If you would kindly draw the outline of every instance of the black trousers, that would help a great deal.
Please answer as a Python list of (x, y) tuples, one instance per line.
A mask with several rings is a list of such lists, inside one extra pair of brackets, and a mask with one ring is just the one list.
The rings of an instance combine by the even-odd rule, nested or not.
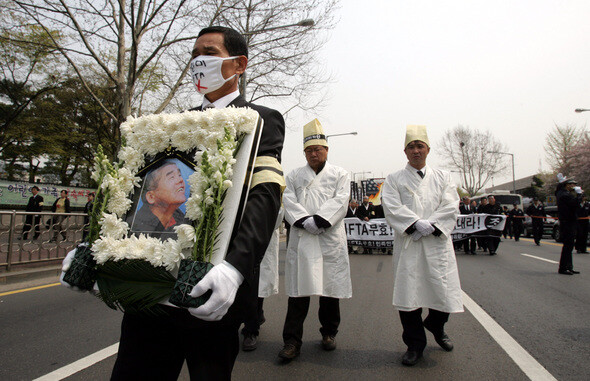
[(566, 221), (560, 220), (560, 232), (563, 244), (561, 254), (559, 266), (560, 271), (568, 270), (572, 270), (573, 268), (572, 252), (574, 247), (574, 243), (576, 234), (576, 222)]
[(263, 307), (264, 298), (258, 297), (257, 302), (254, 306), (251, 306), (247, 312), (247, 316), (244, 322), (244, 326), (241, 332), (244, 336), (251, 335), (259, 336), (260, 327), (265, 320), (264, 314)]
[(589, 220), (578, 220), (576, 240), (575, 247), (578, 252), (586, 252), (587, 248), (587, 243), (589, 227)]
[(486, 239), (485, 237), (486, 244), (486, 246), (491, 254), (496, 252), (500, 242), (500, 238), (498, 237), (488, 237)]
[(422, 319), (422, 308), (411, 311), (399, 311), (399, 313), (403, 329), (402, 339), (410, 351), (415, 351), (422, 352), (426, 346), (427, 342), (424, 325), (428, 325), (429, 327), (435, 335), (441, 335), (444, 331), (444, 326), (449, 317), (449, 313), (436, 310), (430, 308), (428, 315), (424, 321)]
[(476, 239), (474, 238), (468, 238), (470, 239), (466, 239), (463, 241), (464, 249), (465, 253), (474, 252), (475, 252), (476, 248)]
[(203, 322), (196, 319), (186, 310), (172, 307), (168, 307), (166, 316), (137, 315), (125, 313), (122, 321), (121, 336), (117, 358), (110, 380), (152, 380), (156, 381), (177, 380), (185, 360), (192, 380), (230, 380), (233, 367), (239, 350), (238, 325), (229, 325)]
[(482, 248), (485, 252), (488, 249), (487, 244), (487, 238), (480, 237), (482, 238), (476, 238), (478, 246)]
[[(309, 309), (310, 297), (289, 297), (288, 302), (288, 309), (283, 331), (283, 340), (285, 344), (293, 344), (301, 348), (303, 333), (303, 325)], [(336, 336), (340, 322), (340, 318), (339, 299), (335, 298), (320, 296), (319, 303), (319, 310), (318, 315), (321, 326), (320, 331), (322, 335)]]
[(515, 241), (519, 241), (519, 239), (522, 233), (522, 223), (517, 224), (513, 224), (513, 229), (514, 237)]
[[(40, 234), (40, 224), (41, 216), (39, 215), (27, 215), (25, 219), (25, 224), (24, 224), (22, 233), (23, 239), (27, 239), (28, 238), (28, 234), (32, 227), (33, 225), (34, 227), (35, 232), (34, 236), (34, 240), (38, 238)], [(34, 224), (33, 222), (34, 219)]]
[(533, 221), (532, 226), (534, 241), (536, 243), (540, 243), (540, 242), (542, 238), (543, 231), (543, 227), (544, 223), (543, 224), (543, 219), (533, 217)]

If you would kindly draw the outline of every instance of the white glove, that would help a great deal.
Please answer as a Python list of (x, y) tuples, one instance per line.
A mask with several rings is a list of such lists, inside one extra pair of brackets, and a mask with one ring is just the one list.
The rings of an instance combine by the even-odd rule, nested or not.
[(70, 267), (75, 255), (77, 249), (73, 249), (67, 254), (62, 263), (62, 271), (60, 277), (60, 283), (64, 286), (78, 292), (85, 292), (76, 286), (72, 286), (68, 283), (63, 280), (64, 277), (66, 272)]
[(422, 239), (422, 234), (417, 230), (415, 230), (412, 234), (411, 236), (413, 240), (414, 241), (418, 241), (421, 237)]
[(208, 321), (217, 321), (223, 318), (233, 303), (237, 292), (244, 279), (243, 275), (233, 266), (224, 260), (223, 262), (215, 266), (205, 275), (201, 281), (196, 284), (189, 295), (192, 297), (198, 297), (204, 294), (207, 290), (212, 290), (212, 294), (207, 302), (201, 306), (196, 308), (188, 308), (188, 311), (194, 316), (200, 319)]
[(431, 234), (435, 231), (434, 227), (431, 225), (429, 221), (425, 220), (419, 220), (417, 221), (416, 221), (414, 227), (415, 225), (416, 230), (420, 232), (422, 236), (427, 236)]
[(313, 217), (309, 217), (303, 222), (303, 226), (305, 230), (312, 234), (318, 235), (324, 232), (324, 228), (318, 228)]
[(576, 193), (578, 194), (582, 194), (583, 192), (582, 188), (578, 186), (577, 186), (573, 188)]

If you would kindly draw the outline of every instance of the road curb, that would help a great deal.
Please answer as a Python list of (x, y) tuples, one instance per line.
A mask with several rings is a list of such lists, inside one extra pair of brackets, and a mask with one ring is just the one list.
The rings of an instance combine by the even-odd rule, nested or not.
[(27, 282), (38, 279), (43, 278), (55, 276), (59, 276), (61, 271), (61, 264), (59, 265), (49, 266), (41, 268), (23, 270), (7, 272), (0, 273), (0, 287), (3, 286)]

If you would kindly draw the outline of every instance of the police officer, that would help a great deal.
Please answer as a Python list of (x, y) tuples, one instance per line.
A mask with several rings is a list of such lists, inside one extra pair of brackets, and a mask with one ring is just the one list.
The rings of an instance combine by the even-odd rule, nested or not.
[[(555, 194), (557, 199), (558, 215), (560, 226), (560, 231), (563, 244), (561, 254), (558, 271), (559, 274), (569, 275), (580, 274), (573, 269), (572, 252), (574, 246), (574, 242), (576, 234), (577, 216), (577, 212), (580, 206), (582, 190), (580, 187), (576, 187), (577, 181), (565, 178), (562, 174), (558, 174), (559, 181)], [(571, 191), (575, 191), (576, 195)]]
[(577, 230), (577, 234), (575, 247), (578, 253), (587, 254), (587, 243), (589, 227), (590, 202), (588, 202), (585, 194), (582, 194), (582, 199), (578, 211)]
[(517, 203), (513, 203), (513, 208), (510, 212), (512, 223), (512, 228), (514, 236), (514, 240), (517, 242), (523, 230), (524, 212), (519, 208)]
[(532, 221), (532, 226), (534, 241), (537, 246), (540, 246), (540, 241), (542, 237), (545, 218), (546, 215), (544, 207), (537, 197), (534, 197), (533, 202), (526, 210), (526, 214), (531, 217)]

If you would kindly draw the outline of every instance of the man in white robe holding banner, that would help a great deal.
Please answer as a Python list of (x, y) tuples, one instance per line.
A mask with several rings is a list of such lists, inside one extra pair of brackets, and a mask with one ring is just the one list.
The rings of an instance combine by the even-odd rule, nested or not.
[[(408, 126), (404, 151), (409, 161), (404, 169), (389, 175), (383, 185), (381, 199), (387, 221), (394, 230), (395, 235), (394, 254), (394, 281), (393, 304), (399, 312), (403, 328), (403, 341), (407, 346), (407, 350), (402, 359), (402, 365), (413, 366), (421, 359), (426, 345), (425, 327), (433, 334), (436, 341), (445, 351), (453, 350), (453, 345), (444, 328), (450, 313), (463, 312), (463, 307), (459, 277), (451, 235), (457, 221), (459, 197), (448, 172), (432, 168), (426, 165), (426, 158), (430, 150), (429, 142), (425, 126)], [(422, 321), (422, 308), (429, 308), (428, 316)]]
[(334, 350), (336, 346), (335, 339), (340, 321), (339, 299), (352, 297), (352, 290), (344, 218), (346, 214), (350, 193), (350, 183), (348, 171), (327, 162), (328, 146), (321, 124), (316, 119), (304, 126), (304, 152), (308, 165), (296, 169), (286, 176), (286, 187), (283, 198), (286, 221), (292, 225), (287, 252), (285, 274), (286, 293), (289, 297), (287, 314), (283, 332), (284, 347), (279, 353), (279, 357), (285, 360), (291, 360), (300, 354), (303, 332), (303, 324), (308, 312), (311, 295), (320, 295), (319, 318), (321, 324), (322, 346), (324, 350)]

